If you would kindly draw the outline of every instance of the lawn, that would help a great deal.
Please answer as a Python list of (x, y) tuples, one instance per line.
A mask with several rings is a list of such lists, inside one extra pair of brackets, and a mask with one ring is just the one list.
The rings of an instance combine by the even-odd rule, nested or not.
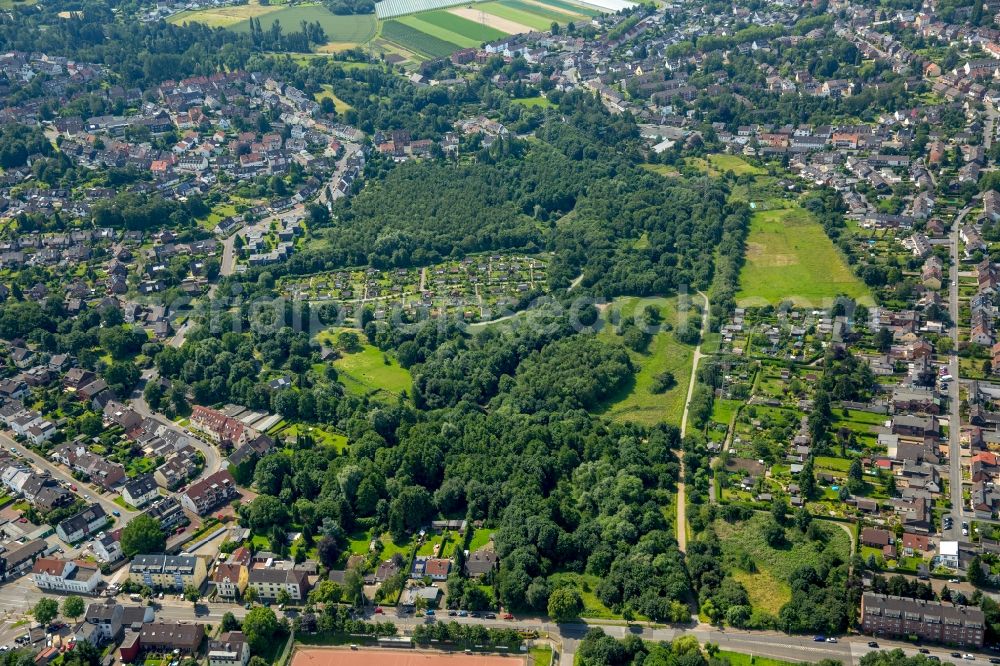
[(530, 648), (529, 652), (530, 660), (530, 666), (549, 666), (552, 659), (552, 648), (546, 645), (537, 645)]
[(794, 571), (803, 565), (819, 565), (824, 551), (830, 551), (846, 561), (850, 554), (850, 537), (839, 526), (828, 522), (816, 522), (827, 535), (826, 543), (812, 542), (794, 527), (786, 528), (786, 545), (776, 549), (769, 546), (763, 536), (765, 526), (771, 519), (769, 514), (757, 513), (749, 520), (733, 524), (720, 520), (715, 522), (716, 531), (722, 543), (724, 555), (728, 561), (737, 561), (737, 555), (741, 552), (747, 553), (756, 565), (756, 572), (735, 571), (735, 576), (746, 586), (755, 607), (774, 612), (790, 598), (789, 580)]
[(237, 5), (199, 10), (183, 11), (172, 16), (167, 20), (171, 23), (179, 25), (188, 22), (196, 22), (213, 28), (218, 27), (229, 28), (245, 22), (249, 25), (249, 18), (258, 18), (281, 11), (282, 7), (278, 5), (263, 5), (255, 1), (244, 5)]
[(452, 42), (443, 40), (397, 20), (390, 20), (383, 23), (381, 32), (381, 36), (386, 40), (390, 41), (415, 54), (430, 58), (438, 58), (448, 56), (460, 47)]
[(872, 299), (867, 289), (852, 272), (837, 249), (812, 214), (797, 205), (790, 208), (755, 212), (751, 218), (751, 227), (747, 243), (746, 262), (741, 272), (737, 302), (743, 306), (775, 305), (790, 299), (798, 307), (828, 308), (833, 298), (842, 294), (872, 304)]
[(490, 538), (495, 530), (489, 529), (481, 529), (476, 529), (470, 542), (469, 549), (471, 553), (478, 550), (489, 543)]
[(538, 14), (534, 9), (530, 11), (508, 6), (500, 1), (477, 3), (476, 9), (523, 25), (536, 30), (546, 31), (551, 28), (552, 19), (544, 17), (545, 10), (538, 8)]
[(511, 100), (514, 103), (529, 107), (550, 108), (555, 106), (548, 98), (539, 96), (535, 97), (515, 98)]
[(371, 540), (370, 534), (366, 531), (361, 531), (348, 534), (348, 550), (351, 554), (360, 555), (366, 555), (369, 551), (369, 547)]
[[(261, 25), (266, 31), (275, 20), (280, 23), (285, 32), (298, 31), (301, 22), (319, 22), (327, 37), (328, 42), (342, 46), (354, 45), (366, 43), (375, 36), (377, 24), (374, 14), (358, 15), (335, 15), (323, 6), (316, 4), (285, 7), (269, 13), (261, 19)], [(241, 32), (249, 32), (249, 19), (231, 25), (232, 29)]]
[(798, 662), (791, 662), (754, 655), (750, 655), (722, 650), (715, 655), (718, 659), (729, 662), (730, 666), (791, 666)]
[[(628, 351), (633, 361), (639, 369), (632, 381), (602, 406), (600, 412), (614, 419), (652, 425), (659, 422), (680, 424), (691, 370), (693, 348), (678, 342), (672, 332), (664, 331), (653, 336), (645, 352)], [(640, 299), (629, 297), (616, 299), (613, 308), (619, 310), (623, 316), (630, 316), (636, 308), (652, 304), (660, 309), (664, 322), (677, 324), (676, 303), (675, 299), (655, 298)], [(658, 395), (651, 391), (655, 376), (667, 370), (673, 374), (676, 382), (672, 388)], [(608, 325), (603, 328), (599, 334), (603, 340), (620, 342), (622, 338), (615, 331), (613, 326)]]
[(361, 351), (353, 354), (345, 354), (334, 362), (342, 382), (349, 391), (356, 394), (365, 394), (383, 392), (398, 396), (404, 393), (410, 394), (412, 390), (412, 380), (409, 372), (401, 367), (396, 360), (388, 356), (374, 346), (365, 345)]

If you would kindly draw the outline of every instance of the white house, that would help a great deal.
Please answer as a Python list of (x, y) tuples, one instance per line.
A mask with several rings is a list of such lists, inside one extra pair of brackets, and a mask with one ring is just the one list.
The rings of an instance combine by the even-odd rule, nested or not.
[(143, 474), (125, 483), (121, 491), (121, 497), (129, 504), (135, 507), (141, 507), (145, 505), (159, 497), (158, 486), (152, 474)]
[(939, 559), (942, 566), (959, 569), (959, 546), (958, 541), (941, 541), (939, 544)]
[(107, 563), (116, 562), (124, 557), (124, 554), (119, 541), (115, 540), (111, 535), (102, 533), (98, 535), (93, 542), (92, 547), (94, 553), (101, 562)]
[(215, 640), (210, 641), (208, 649), (209, 666), (246, 666), (250, 658), (250, 648), (241, 631), (231, 631), (222, 634)]
[(77, 594), (92, 595), (101, 580), (101, 573), (98, 568), (70, 560), (63, 560), (55, 558), (40, 558), (34, 562), (32, 570), (33, 579), (38, 588), (42, 590)]

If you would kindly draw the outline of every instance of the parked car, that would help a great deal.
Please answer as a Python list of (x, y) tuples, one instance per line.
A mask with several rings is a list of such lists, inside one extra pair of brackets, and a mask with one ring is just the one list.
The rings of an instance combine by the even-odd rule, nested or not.
[(870, 641), (866, 644), (871, 648), (878, 648), (879, 644), (875, 641)]
[(511, 613), (507, 613), (503, 615), (503, 619), (506, 620), (512, 620), (515, 618), (514, 617)]
[(828, 637), (826, 640), (827, 643), (838, 643), (837, 638), (833, 637)]
[(496, 617), (497, 617), (495, 613), (488, 613), (485, 615), (485, 619), (496, 619)]
[(929, 654), (929, 650), (926, 648), (920, 648), (919, 651), (922, 654)]
[(818, 635), (813, 638), (814, 642), (825, 642), (826, 638), (826, 637), (822, 635)]

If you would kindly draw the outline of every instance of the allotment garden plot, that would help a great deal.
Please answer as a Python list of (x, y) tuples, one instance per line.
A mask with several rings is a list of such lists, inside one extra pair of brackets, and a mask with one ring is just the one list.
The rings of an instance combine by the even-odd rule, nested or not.
[(432, 316), (460, 316), (471, 322), (487, 321), (523, 308), (528, 300), (547, 291), (547, 269), (545, 261), (537, 257), (517, 254), (492, 254), (475, 256), (421, 268), (378, 269), (372, 268), (327, 272), (282, 283), (282, 290), (292, 298), (308, 300), (315, 303), (333, 303), (341, 306), (346, 317), (355, 317), (362, 306), (371, 305), (378, 319), (399, 310), (405, 317), (415, 317), (422, 312)]

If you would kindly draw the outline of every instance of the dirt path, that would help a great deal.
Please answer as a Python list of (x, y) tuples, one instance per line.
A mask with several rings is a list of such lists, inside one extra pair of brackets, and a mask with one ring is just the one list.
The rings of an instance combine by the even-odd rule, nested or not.
[[(702, 344), (701, 340), (708, 330), (710, 306), (708, 297), (700, 289), (697, 293), (704, 299), (704, 305), (702, 317), (702, 334), (694, 351), (692, 362), (692, 369), (681, 424), (681, 436), (684, 437), (686, 433), (690, 404), (696, 384), (698, 365), (702, 356), (701, 351)], [(681, 459), (680, 481), (678, 482), (677, 521), (677, 539), (680, 552), (686, 552), (686, 489), (684, 481), (683, 453)]]

